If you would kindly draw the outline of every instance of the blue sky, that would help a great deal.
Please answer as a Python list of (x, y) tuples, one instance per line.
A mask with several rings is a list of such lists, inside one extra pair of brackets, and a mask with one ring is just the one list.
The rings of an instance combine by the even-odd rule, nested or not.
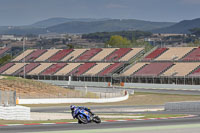
[(38, 21), (53, 17), (81, 18), (110, 18), (131, 19), (137, 19), (155, 21), (168, 21), (176, 22), (187, 19), (192, 19), (200, 17), (200, 0), (0, 0), (0, 25), (22, 25), (31, 24)]

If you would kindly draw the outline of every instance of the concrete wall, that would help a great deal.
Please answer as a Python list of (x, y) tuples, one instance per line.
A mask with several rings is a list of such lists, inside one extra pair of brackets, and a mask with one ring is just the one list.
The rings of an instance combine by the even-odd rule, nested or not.
[(7, 120), (30, 120), (30, 109), (29, 107), (17, 106), (12, 106), (6, 107), (0, 106), (0, 119)]
[(18, 99), (20, 105), (21, 104), (51, 104), (66, 103), (101, 103), (116, 102), (127, 100), (129, 96), (129, 94), (126, 94), (128, 95), (122, 97), (108, 98), (94, 99), (96, 98), (62, 98), (46, 99)]
[(137, 83), (124, 83), (124, 87), (134, 88), (138, 88), (153, 89), (163, 89), (178, 90), (176, 89), (181, 90), (200, 90), (200, 86), (198, 85), (184, 85), (168, 84), (153, 84)]
[(200, 101), (192, 101), (190, 102), (176, 102), (166, 103), (165, 106), (165, 110), (170, 111), (194, 111), (192, 112), (196, 111), (200, 111)]

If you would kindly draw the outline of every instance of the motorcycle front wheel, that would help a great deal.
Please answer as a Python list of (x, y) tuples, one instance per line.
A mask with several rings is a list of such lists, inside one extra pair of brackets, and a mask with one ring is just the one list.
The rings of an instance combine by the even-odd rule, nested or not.
[(78, 115), (77, 118), (79, 121), (80, 122), (84, 124), (87, 124), (88, 122), (87, 118), (83, 115)]

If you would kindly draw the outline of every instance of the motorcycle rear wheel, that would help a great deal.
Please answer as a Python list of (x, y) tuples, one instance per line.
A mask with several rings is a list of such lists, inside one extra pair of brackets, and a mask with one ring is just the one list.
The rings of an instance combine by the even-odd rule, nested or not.
[(97, 123), (101, 123), (101, 119), (97, 116), (94, 116), (93, 119), (94, 122)]

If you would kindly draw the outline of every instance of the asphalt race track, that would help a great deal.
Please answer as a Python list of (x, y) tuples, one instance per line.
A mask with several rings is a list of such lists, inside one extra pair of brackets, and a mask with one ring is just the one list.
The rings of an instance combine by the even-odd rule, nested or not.
[[(179, 130), (179, 132), (184, 133), (189, 130), (186, 129), (194, 129), (194, 133), (199, 133), (195, 131), (197, 130), (200, 131), (200, 117), (198, 116), (196, 117), (190, 118), (176, 119), (158, 120), (138, 121), (134, 121), (114, 122), (107, 122), (99, 124), (97, 124), (93, 123), (84, 125), (85, 124), (79, 124), (73, 123), (75, 124), (69, 124), (41, 125), (35, 125), (15, 126), (4, 126), (0, 127), (0, 132), (5, 133), (15, 133), (24, 132), (47, 133), (53, 131), (55, 131), (51, 133), (69, 133), (78, 132), (82, 133), (91, 132), (103, 132), (110, 132), (108, 133), (117, 132), (121, 132), (125, 131), (130, 132), (142, 132), (146, 133), (146, 131), (156, 131), (160, 130), (161, 133), (162, 129), (167, 131), (170, 130), (175, 130), (173, 131)], [(74, 131), (77, 130), (79, 131)]]
[[(157, 120), (131, 121), (109, 122), (104, 122), (100, 124), (91, 123), (86, 125), (82, 124), (72, 123), (74, 124), (56, 124), (36, 125), (4, 126), (0, 126), (0, 133), (25, 133), (23, 132), (30, 133), (84, 133), (199, 133), (200, 131), (200, 112), (181, 112), (163, 111), (160, 111), (156, 112), (133, 112), (136, 113), (140, 113), (163, 114), (189, 114), (196, 115), (196, 117), (189, 118), (171, 119)], [(136, 109), (155, 108), (162, 108), (165, 106), (161, 105), (149, 105), (145, 106), (90, 106), (90, 108), (96, 110), (95, 113), (105, 113), (97, 110), (99, 109), (107, 109), (111, 108), (120, 109), (132, 108)], [(46, 112), (61, 113), (68, 112), (69, 114), (69, 107), (64, 106), (62, 107), (39, 107), (31, 108), (32, 113), (33, 112)], [(120, 112), (123, 113), (134, 113), (132, 112)], [(176, 93), (180, 93), (180, 90), (179, 92)], [(175, 92), (170, 92), (173, 93)], [(182, 92), (185, 93), (187, 92)]]
[[(153, 109), (158, 108), (164, 108), (164, 106), (162, 105), (145, 105), (141, 106), (86, 106), (89, 107), (93, 110), (95, 110), (95, 113), (105, 113), (101, 111), (97, 111), (100, 109), (104, 109), (108, 110), (112, 108), (117, 109), (123, 109), (123, 110), (131, 108), (132, 109), (144, 109), (149, 108)], [(59, 113), (70, 112), (70, 110), (69, 106), (56, 106), (52, 107), (35, 107), (31, 108), (31, 112), (39, 112), (54, 113)], [(112, 113), (111, 111), (110, 113)], [(123, 113), (122, 111), (121, 113)], [(107, 111), (106, 112), (107, 114)]]

